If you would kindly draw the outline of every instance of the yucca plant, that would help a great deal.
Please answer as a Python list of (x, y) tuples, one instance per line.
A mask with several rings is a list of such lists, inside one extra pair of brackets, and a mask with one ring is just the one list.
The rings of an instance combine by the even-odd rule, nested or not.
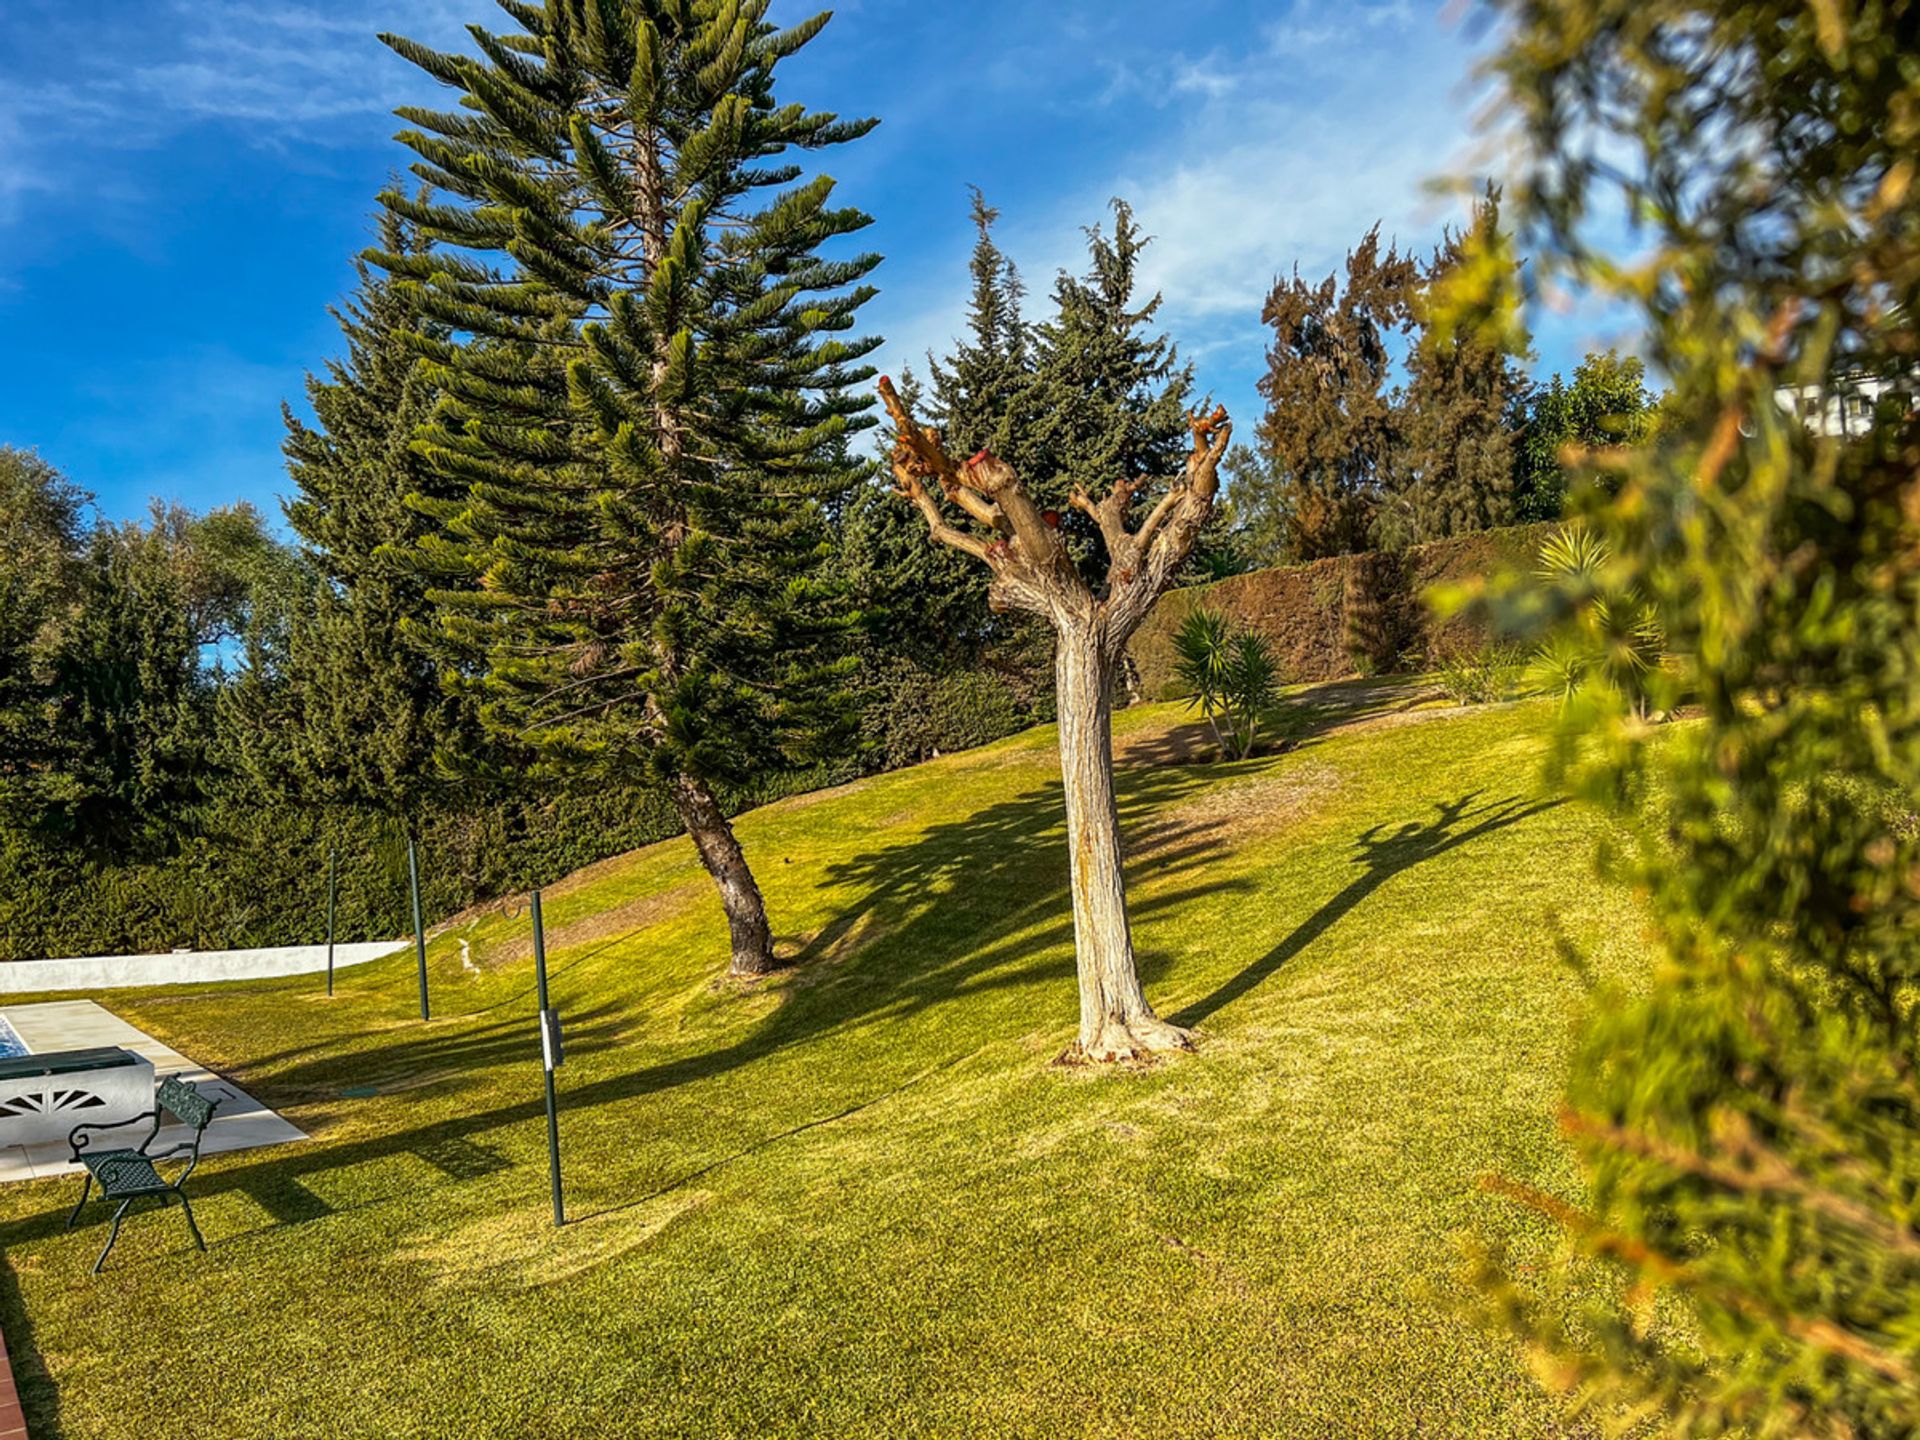
[(1266, 639), (1252, 630), (1236, 630), (1222, 613), (1202, 608), (1188, 615), (1175, 637), (1175, 676), (1190, 707), (1202, 711), (1223, 754), (1236, 759), (1250, 755), (1257, 737), (1261, 713), (1276, 701), (1280, 680), (1279, 666)]
[(1647, 711), (1647, 680), (1661, 663), (1666, 635), (1652, 607), (1633, 587), (1623, 587), (1613, 577), (1613, 559), (1605, 539), (1583, 524), (1569, 524), (1542, 544), (1536, 574), (1575, 605), (1574, 624), (1558, 631), (1535, 652), (1533, 667), (1537, 681), (1568, 705), (1589, 685), (1605, 686), (1623, 696), (1638, 714)]

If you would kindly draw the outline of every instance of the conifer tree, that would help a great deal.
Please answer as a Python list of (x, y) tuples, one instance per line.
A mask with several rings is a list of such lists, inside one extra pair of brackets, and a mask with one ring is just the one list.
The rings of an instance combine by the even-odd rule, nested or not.
[[(435, 787), (436, 759), (455, 752), (474, 761), (470, 709), (440, 684), (435, 655), (423, 634), (434, 612), (422, 574), (404, 555), (435, 527), (409, 500), (416, 496), (447, 500), (457, 493), (412, 446), (438, 400), (418, 352), (420, 339), (444, 340), (444, 329), (425, 319), (402, 283), (360, 259), (356, 292), (335, 314), (346, 352), (306, 381), (313, 426), (285, 411), (285, 455), (297, 492), (286, 508), (288, 519), (329, 582), (310, 591), (289, 630), (286, 663), (274, 668), (255, 655), (249, 679), (230, 699), (244, 711), (265, 704), (278, 707), (279, 725), (234, 726), (257, 771), (273, 786), (388, 814), (412, 830)], [(384, 208), (378, 219), (381, 252), (397, 257), (426, 257), (429, 248), (412, 222)]]
[(805, 178), (804, 157), (864, 135), (872, 126), (775, 100), (774, 71), (826, 25), (824, 13), (783, 31), (765, 20), (769, 0), (500, 0), (514, 30), (470, 29), (479, 57), (439, 53), (397, 36), (387, 43), (459, 94), (458, 111), (402, 110), (417, 174), (439, 193), (430, 201), (390, 192), (383, 201), (437, 246), (430, 253), (377, 255), (422, 312), (451, 333), (418, 341), (444, 399), (417, 444), (458, 498), (413, 502), (441, 526), (417, 551), (435, 576), (440, 634), (464, 653), (483, 719), (560, 770), (648, 777), (665, 785), (722, 895), (736, 975), (763, 974), (777, 963), (763, 899), (720, 801), (721, 788), (759, 768), (817, 754), (846, 710), (841, 668), (830, 660), (822, 500), (844, 493), (856, 473), (846, 441), (870, 402), (851, 388), (872, 375), (860, 361), (878, 341), (848, 338), (877, 255), (827, 259), (821, 249), (867, 225), (865, 214), (831, 205), (832, 179)]
[(1027, 477), (1035, 498), (1060, 513), (1075, 553), (1091, 562), (1090, 573), (1100, 573), (1104, 543), (1099, 526), (1071, 509), (1068, 498), (1077, 490), (1092, 493), (1116, 475), (1134, 479), (1168, 477), (1180, 471), (1188, 441), (1187, 410), (1192, 388), (1192, 367), (1181, 365), (1170, 337), (1150, 331), (1162, 297), (1136, 298), (1140, 258), (1150, 240), (1136, 225), (1130, 205), (1115, 198), (1111, 237), (1098, 224), (1085, 228), (1089, 265), (1084, 275), (1058, 274), (1053, 292), (1054, 314), (1034, 332), (1035, 368), (1032, 382), (1013, 397), (1005, 426), (1009, 443), (1005, 459)]
[(991, 233), (1000, 211), (987, 205), (979, 188), (971, 189), (971, 218), (977, 234), (969, 265), (973, 283), (967, 313), (968, 338), (959, 341), (945, 361), (929, 355), (931, 389), (926, 410), (954, 446), (971, 452), (988, 446), (1010, 451), (1015, 441), (1009, 424), (1014, 401), (1033, 381), (1032, 329), (1021, 312), (1025, 288), (1012, 261), (1000, 250)]
[(1346, 258), (1344, 286), (1334, 274), (1311, 286), (1296, 272), (1271, 290), (1261, 318), (1275, 332), (1260, 390), (1268, 408), (1256, 432), (1260, 453), (1282, 487), (1275, 509), (1284, 516), (1292, 558), (1303, 561), (1364, 550), (1387, 484), (1398, 440), (1396, 401), (1388, 386), (1392, 357), (1388, 340), (1410, 332), (1419, 265), (1390, 246), (1382, 256), (1377, 225)]
[[(863, 633), (878, 668), (899, 660), (929, 671), (971, 668), (1007, 636), (1005, 621), (992, 614), (964, 557), (942, 548), (928, 546), (920, 521), (901, 507), (887, 485), (863, 477), (844, 500), (838, 516), (837, 567), (851, 600), (864, 617)], [(923, 392), (911, 370), (903, 370), (898, 389), (909, 408), (923, 404)]]
[(1464, 328), (1447, 325), (1445, 307), (1454, 294), (1470, 287), (1504, 283), (1511, 290), (1511, 277), (1488, 275), (1492, 268), (1512, 265), (1500, 227), (1500, 192), (1490, 184), (1463, 234), (1449, 229), (1429, 262), (1413, 302), (1419, 337), (1407, 356), (1407, 382), (1398, 403), (1400, 421), (1388, 498), (1372, 530), (1374, 542), (1392, 548), (1510, 524), (1514, 520), (1512, 416), (1531, 387), (1521, 364), (1529, 357), (1525, 340), (1515, 327)]
[[(1101, 489), (1112, 474), (1153, 478), (1174, 475), (1186, 461), (1191, 369), (1178, 363), (1172, 340), (1151, 330), (1161, 299), (1136, 300), (1139, 258), (1147, 243), (1125, 202), (1115, 199), (1113, 234), (1089, 226), (1087, 272), (1057, 276), (1050, 319), (1032, 324), (1021, 310), (1025, 291), (1016, 269), (992, 237), (998, 213), (974, 190), (972, 216), (976, 232), (966, 335), (944, 359), (932, 357), (932, 384), (923, 404), (909, 372), (898, 387), (908, 413), (926, 412), (949, 450), (959, 454), (989, 449), (1019, 470), (1026, 488), (1060, 528), (1090, 576), (1100, 572), (1104, 542), (1100, 529), (1068, 503), (1073, 489)], [(872, 609), (897, 612), (902, 642), (922, 657), (928, 644), (962, 636), (968, 662), (990, 655), (1013, 671), (1044, 673), (1047, 631), (1026, 619), (993, 615), (970, 565), (900, 527), (911, 519), (892, 501), (883, 511), (869, 495), (852, 509), (843, 537)], [(1219, 521), (1210, 520), (1192, 563), (1228, 573), (1239, 563)]]

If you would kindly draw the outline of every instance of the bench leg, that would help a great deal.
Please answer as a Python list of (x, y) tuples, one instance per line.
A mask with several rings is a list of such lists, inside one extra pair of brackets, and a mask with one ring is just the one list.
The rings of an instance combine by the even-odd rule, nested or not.
[(77, 1221), (90, 1194), (92, 1179), (92, 1174), (90, 1170), (85, 1177), (82, 1193), (68, 1220), (65, 1228), (71, 1230)]
[(197, 1226), (188, 1198), (183, 1190), (178, 1190), (174, 1192), (179, 1197), (190, 1233), (199, 1249), (203, 1252), (207, 1249), (204, 1240)]
[(114, 1216), (109, 1236), (105, 1246), (92, 1268), (91, 1273), (96, 1276), (100, 1273), (108, 1254), (116, 1241), (124, 1217), (133, 1202), (132, 1197), (121, 1203)]

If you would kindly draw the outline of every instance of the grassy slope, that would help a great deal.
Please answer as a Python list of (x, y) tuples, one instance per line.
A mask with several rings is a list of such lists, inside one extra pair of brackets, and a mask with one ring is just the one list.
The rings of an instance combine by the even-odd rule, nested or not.
[[(717, 986), (725, 928), (688, 845), (673, 841), (598, 867), (550, 893), (555, 995), (571, 1023), (562, 1115), (573, 1226), (550, 1230), (524, 919), (490, 915), (443, 933), (433, 946), (436, 1020), (412, 1022), (411, 956), (348, 972), (331, 1003), (307, 980), (116, 996), (113, 1008), (283, 1108), (316, 1142), (213, 1159), (194, 1179), (209, 1255), (188, 1251), (178, 1215), (137, 1214), (101, 1280), (85, 1277), (106, 1213), (63, 1235), (67, 1182), (0, 1192), (0, 1308), (36, 1436), (1056, 1435), (1526, 1435), (1559, 1433), (1515, 1357), (1453, 1316), (1460, 1234), (1505, 1234), (1531, 1259), (1549, 1253), (1539, 1227), (1475, 1188), (1486, 1170), (1563, 1188), (1572, 1177), (1549, 1120), (1580, 988), (1555, 955), (1562, 931), (1615, 975), (1637, 967), (1632, 902), (1589, 878), (1593, 819), (1535, 794), (1544, 706), (1530, 705), (1326, 733), (1319, 712), (1294, 711), (1307, 742), (1288, 755), (1232, 765), (1155, 764), (1180, 746), (1170, 706), (1126, 712), (1119, 721), (1137, 936), (1150, 996), (1205, 1034), (1203, 1051), (1141, 1074), (1050, 1068), (1076, 1018), (1058, 784), (1050, 730), (751, 814), (739, 826), (787, 943), (810, 961), (781, 987), (748, 993)], [(462, 936), (484, 973), (462, 972)]]

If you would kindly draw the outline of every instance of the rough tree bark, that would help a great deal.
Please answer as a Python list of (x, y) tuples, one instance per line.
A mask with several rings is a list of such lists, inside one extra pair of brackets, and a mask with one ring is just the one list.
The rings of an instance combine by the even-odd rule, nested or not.
[(732, 952), (729, 974), (736, 977), (758, 977), (778, 969), (764, 899), (726, 815), (706, 786), (684, 775), (676, 779), (672, 788), (675, 805), (704, 865), (718, 887), (729, 926)]
[(1128, 638), (1185, 562), (1212, 508), (1231, 427), (1223, 408), (1189, 417), (1194, 442), (1184, 471), (1135, 529), (1129, 523), (1133, 499), (1152, 483), (1148, 478), (1118, 479), (1100, 501), (1076, 489), (1070, 502), (1098, 524), (1108, 552), (1107, 582), (1097, 590), (1084, 580), (1054, 522), (1036, 506), (1012, 468), (985, 450), (960, 463), (946, 455), (937, 432), (914, 421), (889, 380), (882, 377), (879, 390), (897, 430), (892, 465), (899, 491), (920, 509), (933, 541), (975, 557), (990, 570), (989, 599), (995, 610), (1018, 609), (1045, 617), (1056, 632), (1056, 687), (1081, 1009), (1078, 1039), (1070, 1055), (1092, 1061), (1129, 1059), (1192, 1046), (1187, 1032), (1158, 1018), (1139, 984), (1128, 920), (1114, 790), (1110, 725), (1113, 681)]
[[(728, 819), (706, 783), (682, 773), (672, 785), (675, 807), (718, 891), (729, 924), (731, 948), (729, 976), (741, 978), (761, 977), (778, 969), (763, 895)], [(669, 235), (662, 133), (649, 126), (635, 137), (633, 186), (636, 228), (640, 235), (644, 275), (649, 284), (666, 254)], [(681, 414), (664, 398), (671, 365), (669, 333), (656, 335), (651, 373), (655, 443), (669, 473), (680, 470), (686, 450)], [(656, 660), (665, 675), (679, 671), (678, 655), (655, 639)], [(669, 545), (677, 544), (687, 532), (684, 520), (677, 517), (665, 528)], [(656, 707), (651, 707), (660, 731), (667, 729)]]

